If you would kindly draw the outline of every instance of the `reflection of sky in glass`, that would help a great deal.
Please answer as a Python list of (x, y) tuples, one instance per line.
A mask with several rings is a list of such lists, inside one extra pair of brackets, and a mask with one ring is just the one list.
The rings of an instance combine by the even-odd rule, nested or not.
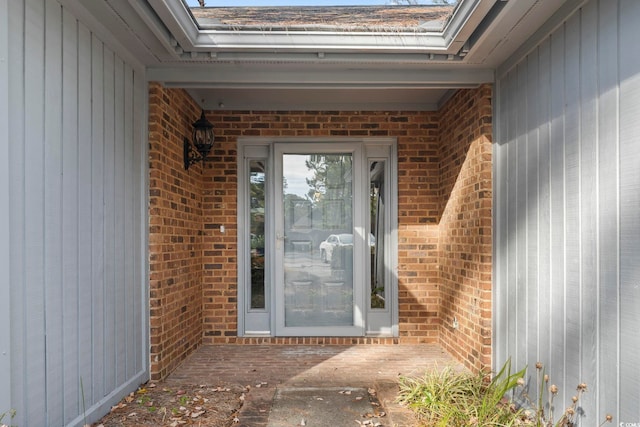
[(305, 161), (309, 157), (305, 155), (285, 155), (283, 158), (283, 173), (286, 180), (287, 187), (284, 191), (285, 194), (295, 194), (303, 198), (307, 197), (309, 189), (306, 180), (313, 178), (314, 172), (306, 167)]

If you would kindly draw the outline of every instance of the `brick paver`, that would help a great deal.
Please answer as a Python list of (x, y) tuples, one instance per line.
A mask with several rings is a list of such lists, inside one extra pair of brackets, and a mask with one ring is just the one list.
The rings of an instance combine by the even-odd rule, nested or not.
[(352, 346), (330, 345), (303, 346), (275, 345), (214, 345), (202, 346), (190, 356), (168, 377), (167, 382), (177, 381), (198, 384), (238, 384), (252, 386), (240, 414), (240, 426), (253, 427), (265, 427), (276, 386), (370, 387), (377, 389), (379, 399), (389, 414), (388, 424), (393, 419), (393, 425), (410, 426), (410, 417), (404, 410), (393, 403), (397, 389), (398, 376), (420, 376), (427, 370), (448, 365), (462, 367), (437, 345), (433, 344), (418, 345), (358, 345)]

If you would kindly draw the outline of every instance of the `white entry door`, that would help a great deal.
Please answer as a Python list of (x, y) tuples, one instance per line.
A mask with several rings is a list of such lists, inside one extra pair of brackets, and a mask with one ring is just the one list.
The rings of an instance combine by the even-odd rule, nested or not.
[(363, 281), (365, 238), (364, 198), (360, 190), (362, 184), (361, 175), (353, 172), (361, 169), (361, 144), (320, 145), (316, 144), (277, 144), (275, 148), (277, 178), (276, 183), (276, 238), (275, 259), (276, 335), (312, 336), (363, 335), (364, 325), (363, 311), (364, 297)]

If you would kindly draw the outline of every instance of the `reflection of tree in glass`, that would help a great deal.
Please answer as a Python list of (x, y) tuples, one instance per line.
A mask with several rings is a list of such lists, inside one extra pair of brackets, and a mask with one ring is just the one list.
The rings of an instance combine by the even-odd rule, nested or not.
[(312, 178), (306, 178), (308, 189), (307, 197), (313, 202), (314, 217), (318, 220), (315, 225), (334, 232), (341, 230), (350, 234), (352, 226), (351, 220), (352, 176), (352, 154), (314, 154), (307, 157), (305, 164), (308, 170), (312, 172)]
[(308, 197), (313, 200), (318, 201), (324, 197), (329, 198), (338, 198), (350, 195), (351, 191), (350, 181), (351, 173), (351, 156), (343, 154), (332, 155), (324, 154), (317, 154), (309, 156), (305, 162), (308, 169), (314, 173), (313, 178), (307, 178), (306, 181), (309, 188)]
[(257, 161), (251, 161), (250, 186), (250, 197), (251, 219), (251, 232), (254, 236), (264, 238), (264, 219), (266, 199), (265, 196), (265, 174), (263, 164)]

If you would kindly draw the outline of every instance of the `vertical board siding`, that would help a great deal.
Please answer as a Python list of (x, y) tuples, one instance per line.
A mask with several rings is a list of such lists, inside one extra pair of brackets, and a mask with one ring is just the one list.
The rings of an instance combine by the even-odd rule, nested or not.
[[(526, 327), (527, 339), (523, 341), (524, 351), (519, 355), (527, 357), (523, 361), (518, 360), (516, 366), (523, 364), (528, 360), (537, 358), (536, 348), (532, 346), (526, 347), (527, 342), (538, 342), (539, 338), (538, 317), (539, 308), (538, 289), (538, 273), (537, 268), (539, 256), (538, 225), (539, 218), (538, 201), (538, 186), (525, 185), (529, 182), (538, 182), (538, 164), (539, 160), (538, 131), (537, 126), (532, 126), (522, 132), (526, 135), (526, 155), (522, 155), (526, 163), (526, 173), (524, 191), (526, 195), (526, 204), (527, 217), (526, 228), (527, 244), (525, 252), (526, 260), (527, 287), (526, 294), (526, 304), (523, 308), (523, 315), (528, 323)], [(526, 92), (530, 93), (538, 82), (538, 58), (535, 54), (526, 63), (527, 76), (526, 83)], [(533, 97), (527, 97), (526, 102), (527, 118), (533, 123), (538, 123), (538, 117), (537, 100)]]
[[(640, 58), (637, 53), (638, 31), (637, 27), (640, 14), (640, 2), (627, 0), (620, 2), (620, 49), (621, 55), (619, 68), (620, 82), (620, 233), (620, 369), (622, 373), (620, 387), (620, 420), (640, 420), (640, 370), (637, 365), (640, 358), (640, 340), (638, 324), (640, 313), (640, 123)], [(623, 54), (628, 51), (634, 54)]]
[[(25, 57), (22, 50), (24, 47), (22, 43), (16, 43), (13, 39), (14, 34), (24, 34), (24, 19), (14, 19), (18, 16), (23, 17), (25, 13), (25, 6), (23, 2), (7, 2), (8, 42), (8, 62), (8, 98), (7, 102), (9, 106), (7, 127), (8, 141), (24, 141), (24, 83), (26, 79), (24, 72)], [(25, 229), (25, 214), (24, 201), (25, 185), (23, 168), (16, 165), (24, 165), (24, 144), (10, 143), (9, 148), (9, 174), (10, 182), (8, 207), (9, 211), (9, 268), (9, 283), (25, 283), (25, 244), (22, 234), (15, 231)], [(11, 357), (10, 378), (18, 376), (24, 380), (17, 382), (11, 380), (10, 397), (2, 411), (12, 408), (21, 413), (25, 413), (25, 378), (27, 366), (26, 360), (22, 358), (15, 358), (13, 354), (26, 354), (25, 342), (26, 324), (23, 310), (10, 309), (10, 343), (9, 348)], [(10, 308), (18, 307), (24, 301), (26, 294), (26, 286), (10, 286)]]
[[(8, 60), (0, 60), (0, 206), (8, 207), (10, 200), (10, 163), (9, 158), (10, 154), (9, 135), (9, 116), (10, 106), (8, 101), (9, 95), (9, 84), (8, 80), (9, 70)], [(0, 286), (0, 384), (9, 384), (11, 369), (10, 353), (9, 349), (11, 332), (10, 326), (11, 322), (10, 313), (11, 301), (10, 286)], [(0, 283), (10, 283), (10, 218), (8, 209), (0, 209)], [(0, 58), (7, 58), (9, 54), (9, 22), (8, 3), (3, 1), (0, 5)], [(6, 410), (10, 405), (10, 392), (7, 386), (0, 388), (0, 411)]]
[[(580, 263), (581, 323), (583, 330), (581, 337), (581, 372), (597, 372), (598, 366), (597, 350), (598, 346), (598, 237), (598, 186), (596, 170), (598, 161), (597, 150), (598, 113), (597, 108), (597, 32), (592, 29), (597, 27), (598, 17), (597, 2), (590, 2), (581, 13), (581, 40), (582, 45), (580, 59), (580, 97), (582, 101), (580, 107), (581, 144), (580, 149), (580, 178), (581, 250)], [(592, 384), (592, 392), (583, 395), (583, 407), (592, 412), (597, 409), (597, 392), (599, 388), (598, 379), (596, 375)], [(587, 412), (588, 416), (594, 415)]]
[[(495, 299), (495, 362), (497, 366), (510, 357), (521, 366), (543, 362), (553, 382), (560, 386), (562, 405), (568, 404), (578, 382), (586, 382), (590, 387), (582, 402), (582, 426), (598, 425), (608, 412), (615, 416), (614, 424), (640, 421), (640, 371), (637, 367), (640, 345), (640, 163), (640, 56), (635, 54), (640, 33), (640, 2), (629, 0), (591, 0), (571, 16), (510, 70), (499, 70), (497, 84), (495, 166)], [(529, 392), (535, 392), (535, 380)]]
[(7, 171), (11, 184), (6, 204), (8, 208), (10, 305), (10, 390), (7, 398), (0, 394), (0, 414), (12, 407), (18, 413), (12, 424), (30, 426), (75, 426), (94, 421), (105, 409), (149, 377), (145, 306), (147, 307), (146, 278), (145, 196), (146, 177), (144, 130), (145, 80), (140, 70), (124, 61), (55, 0), (29, 0), (2, 4), (0, 17), (8, 22), (7, 75), (0, 74), (3, 84), (7, 84), (8, 111), (0, 110), (7, 118), (8, 148)]

